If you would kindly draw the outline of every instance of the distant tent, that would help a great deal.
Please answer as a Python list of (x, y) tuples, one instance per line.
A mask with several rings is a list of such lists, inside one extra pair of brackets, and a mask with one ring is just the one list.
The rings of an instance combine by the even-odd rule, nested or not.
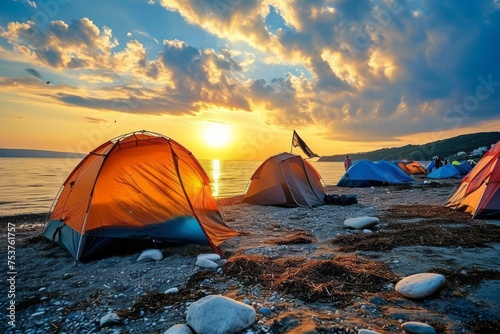
[(448, 200), (445, 206), (459, 211), (464, 211), (472, 214), (472, 218), (481, 217), (500, 217), (500, 141), (487, 152), (464, 178), (457, 189)]
[(318, 206), (324, 204), (324, 200), (325, 191), (321, 182), (321, 178), (319, 174), (312, 165), (300, 156), (287, 153), (282, 153), (273, 156), (264, 161), (256, 170), (251, 178), (249, 186), (242, 200), (243, 203), (262, 205), (269, 205), (297, 207), (295, 206), (310, 207)]
[[(385, 170), (375, 163), (367, 160), (358, 160), (347, 170), (338, 182), (336, 186), (345, 187), (367, 187), (372, 186), (395, 185), (401, 185), (405, 183), (416, 182), (410, 177), (411, 181), (407, 180), (409, 176), (404, 173), (396, 175), (393, 171)], [(404, 178), (401, 176), (404, 175)]]
[(459, 178), (461, 178), (462, 177), (458, 171), (453, 164), (448, 164), (443, 166), (436, 169), (427, 175), (428, 178), (437, 179)]
[(428, 173), (432, 172), (435, 167), (435, 161), (434, 159), (432, 160), (426, 165), (425, 169), (427, 173)]
[(99, 254), (111, 243), (128, 238), (133, 239), (203, 244), (210, 245), (215, 249), (227, 239), (239, 234), (224, 223), (216, 202), (212, 195), (208, 177), (196, 158), (182, 146), (170, 138), (154, 133), (142, 131), (124, 135), (106, 142), (88, 154), (70, 174), (64, 183), (42, 235), (66, 248), (76, 260), (84, 260)]
[(460, 162), (457, 164), (456, 165), (454, 160), (453, 164), (454, 166), (461, 175), (465, 175), (469, 173), (472, 169), (472, 165), (467, 161)]
[(383, 161), (380, 161), (374, 162), (385, 171), (389, 173), (391, 173), (395, 176), (403, 183), (412, 183), (416, 182), (410, 175), (406, 173), (400, 168), (399, 164), (396, 164), (392, 162), (381, 160)]
[(427, 174), (427, 172), (425, 168), (416, 161), (404, 160), (400, 162), (399, 161), (398, 165), (403, 171), (409, 175), (416, 175)]

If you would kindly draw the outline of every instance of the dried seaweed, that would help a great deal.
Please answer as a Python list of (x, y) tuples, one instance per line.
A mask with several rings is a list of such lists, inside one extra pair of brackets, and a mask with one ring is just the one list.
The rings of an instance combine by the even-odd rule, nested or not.
[(467, 329), (469, 329), (471, 333), (500, 333), (500, 320), (477, 320), (473, 319), (465, 324)]
[(448, 219), (464, 221), (470, 221), (471, 216), (470, 214), (453, 210), (442, 205), (433, 205), (411, 204), (400, 204), (398, 205), (393, 205), (386, 209), (386, 211), (383, 215), (379, 217), (381, 220), (385, 220), (395, 218), (434, 218), (439, 217), (439, 219)]
[(184, 287), (182, 287), (178, 293), (172, 294), (167, 294), (156, 291), (150, 291), (141, 295), (137, 301), (128, 309), (115, 311), (115, 313), (121, 317), (125, 317), (131, 319), (137, 319), (141, 317), (141, 310), (145, 311), (154, 312), (166, 306), (177, 305), (188, 300), (196, 300), (205, 296), (206, 288), (204, 292), (198, 283), (206, 279), (214, 277), (214, 273), (210, 271), (199, 271), (191, 276)]
[(266, 243), (276, 245), (301, 244), (305, 244), (316, 243), (316, 239), (312, 233), (302, 230), (296, 230), (277, 239), (270, 239), (265, 241)]
[(385, 264), (360, 258), (353, 255), (339, 256), (329, 260), (319, 260), (307, 261), (302, 258), (278, 259), (272, 260), (262, 255), (238, 255), (228, 260), (224, 267), (225, 275), (235, 276), (245, 283), (259, 284), (270, 289), (277, 290), (308, 302), (313, 302), (319, 300), (328, 300), (341, 305), (346, 305), (354, 296), (358, 296), (365, 292), (378, 292), (386, 282), (395, 281), (396, 277)]
[(41, 303), (42, 301), (42, 297), (54, 298), (58, 297), (58, 294), (54, 293), (46, 293), (42, 295), (35, 295), (27, 299), (22, 300), (16, 303), (16, 310), (20, 311), (25, 309), (33, 305), (36, 305)]
[(96, 289), (98, 290), (88, 298), (85, 299), (73, 305), (62, 310), (62, 315), (66, 316), (72, 312), (74, 311), (81, 310), (85, 310), (88, 306), (95, 305), (99, 304), (101, 300), (102, 295), (102, 291), (100, 289)]
[(332, 240), (332, 243), (341, 246), (340, 250), (344, 252), (349, 252), (358, 250), (371, 251), (384, 251), (398, 247), (405, 246), (413, 246), (418, 245), (442, 247), (456, 247), (460, 246), (464, 248), (489, 247), (488, 243), (500, 241), (500, 226), (491, 225), (487, 225), (481, 222), (468, 222), (467, 226), (457, 225), (460, 222), (447, 219), (433, 219), (424, 221), (417, 223), (392, 223), (387, 225), (389, 229), (370, 234), (342, 235)]
[(442, 269), (444, 268), (438, 268), (436, 269), (430, 269), (429, 272), (433, 272), (441, 274), (446, 277), (447, 284), (456, 287), (466, 285), (477, 285), (486, 280), (496, 280), (500, 279), (500, 271), (486, 270), (482, 270), (478, 269), (474, 270), (467, 270), (465, 273), (461, 271)]

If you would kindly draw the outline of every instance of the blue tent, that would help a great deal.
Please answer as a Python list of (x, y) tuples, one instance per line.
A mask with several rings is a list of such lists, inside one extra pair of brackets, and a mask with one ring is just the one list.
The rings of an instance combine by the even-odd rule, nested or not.
[(425, 168), (427, 172), (428, 173), (429, 173), (434, 169), (435, 165), (435, 160), (431, 160), (426, 166)]
[(411, 176), (407, 174), (396, 164), (392, 162), (381, 160), (383, 161), (378, 161), (374, 163), (378, 165), (378, 166), (386, 172), (391, 173), (395, 176), (403, 183), (414, 183), (416, 182)]
[(447, 164), (433, 171), (426, 176), (429, 178), (437, 179), (456, 178), (461, 178), (460, 174), (453, 164)]
[(465, 175), (469, 173), (472, 169), (472, 165), (467, 161), (463, 161), (458, 165), (454, 165), (454, 166), (461, 175)]
[[(354, 163), (344, 174), (338, 182), (336, 186), (351, 187), (363, 187), (389, 185), (401, 185), (408, 182), (403, 180), (392, 172), (385, 170), (378, 165), (370, 161), (364, 160), (359, 160)], [(409, 176), (405, 174), (407, 178)]]

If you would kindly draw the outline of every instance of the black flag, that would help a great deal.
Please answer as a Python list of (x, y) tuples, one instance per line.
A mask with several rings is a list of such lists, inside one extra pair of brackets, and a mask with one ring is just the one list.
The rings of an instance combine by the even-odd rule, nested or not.
[(315, 154), (299, 136), (295, 130), (294, 129), (292, 141), (292, 146), (295, 147), (299, 146), (302, 150), (309, 158), (318, 157), (320, 156), (316, 154)]

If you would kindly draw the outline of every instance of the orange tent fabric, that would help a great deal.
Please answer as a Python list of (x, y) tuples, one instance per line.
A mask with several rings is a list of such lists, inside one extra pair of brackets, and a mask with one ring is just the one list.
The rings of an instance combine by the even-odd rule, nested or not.
[(216, 248), (227, 239), (238, 234), (224, 223), (216, 202), (211, 193), (210, 180), (196, 158), (185, 148), (170, 138), (155, 133), (140, 131), (118, 137), (103, 144), (87, 155), (70, 174), (64, 183), (44, 232), (45, 237), (58, 242), (70, 251), (77, 260), (98, 251), (99, 246), (114, 238), (129, 238), (202, 243)]
[(464, 211), (472, 214), (472, 218), (479, 217), (500, 216), (500, 141), (487, 152), (464, 178), (459, 186), (446, 203), (445, 206), (459, 211)]
[(399, 161), (398, 165), (403, 171), (409, 175), (414, 175), (427, 174), (427, 172), (424, 167), (417, 162), (415, 161), (404, 160), (400, 162)]
[(252, 176), (250, 184), (242, 200), (243, 203), (261, 205), (294, 206), (312, 207), (324, 204), (324, 199), (325, 191), (322, 184), (320, 175), (312, 165), (300, 156), (287, 153), (281, 153), (269, 158), (259, 166)]

